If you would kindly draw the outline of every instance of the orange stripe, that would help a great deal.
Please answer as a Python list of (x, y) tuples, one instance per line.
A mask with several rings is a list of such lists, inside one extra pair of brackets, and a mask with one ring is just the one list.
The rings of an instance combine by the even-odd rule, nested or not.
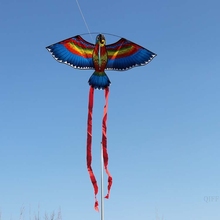
[(116, 51), (110, 50), (108, 50), (108, 57), (111, 59), (121, 58), (135, 54), (140, 48), (140, 47), (132, 45), (128, 47), (125, 47)]
[(89, 48), (87, 47), (83, 44), (73, 39), (66, 39), (68, 40), (63, 40), (65, 41), (60, 42), (67, 50), (76, 55), (86, 58), (92, 58), (93, 48)]

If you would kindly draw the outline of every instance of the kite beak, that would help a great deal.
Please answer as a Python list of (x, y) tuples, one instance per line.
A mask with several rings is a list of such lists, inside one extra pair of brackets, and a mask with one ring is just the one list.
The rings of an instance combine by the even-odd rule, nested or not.
[(101, 45), (105, 45), (105, 39), (104, 35), (100, 34), (99, 37), (99, 41)]

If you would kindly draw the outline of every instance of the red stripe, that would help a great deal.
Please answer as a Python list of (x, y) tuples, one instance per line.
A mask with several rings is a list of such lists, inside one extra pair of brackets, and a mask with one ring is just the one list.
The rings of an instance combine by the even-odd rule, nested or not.
[(90, 87), (89, 96), (88, 113), (87, 130), (87, 167), (90, 178), (93, 185), (95, 197), (95, 210), (99, 211), (98, 210), (98, 202), (96, 196), (98, 192), (98, 187), (96, 179), (91, 166), (92, 160), (92, 124), (92, 114), (93, 110), (94, 94), (94, 88)]
[(109, 87), (105, 88), (105, 98), (106, 102), (104, 107), (104, 111), (102, 125), (102, 142), (103, 152), (104, 168), (108, 176), (108, 192), (105, 198), (109, 198), (111, 186), (112, 186), (112, 177), (109, 171), (108, 170), (108, 160), (107, 143), (107, 117), (108, 105)]

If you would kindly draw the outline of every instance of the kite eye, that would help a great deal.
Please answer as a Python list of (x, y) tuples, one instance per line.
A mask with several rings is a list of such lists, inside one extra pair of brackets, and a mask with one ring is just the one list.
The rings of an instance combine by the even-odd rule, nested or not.
[(99, 34), (96, 38), (96, 42), (100, 41), (100, 37)]

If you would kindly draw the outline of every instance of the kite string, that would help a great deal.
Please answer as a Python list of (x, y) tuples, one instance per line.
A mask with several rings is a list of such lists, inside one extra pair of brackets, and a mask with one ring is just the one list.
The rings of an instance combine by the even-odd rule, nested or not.
[(90, 31), (85, 18), (82, 11), (80, 6), (78, 0), (76, 0), (77, 5), (81, 14), (82, 18), (84, 22), (88, 32), (90, 35), (92, 42), (93, 40), (93, 39)]

